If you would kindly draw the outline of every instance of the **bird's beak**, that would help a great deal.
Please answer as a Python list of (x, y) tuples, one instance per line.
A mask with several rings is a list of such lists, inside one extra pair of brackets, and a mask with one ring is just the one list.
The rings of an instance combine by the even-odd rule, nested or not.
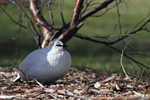
[(68, 46), (67, 45), (63, 45), (64, 48)]

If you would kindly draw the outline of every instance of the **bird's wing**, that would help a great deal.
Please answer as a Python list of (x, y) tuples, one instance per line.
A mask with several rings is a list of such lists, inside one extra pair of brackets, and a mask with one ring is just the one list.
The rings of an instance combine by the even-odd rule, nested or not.
[(19, 66), (19, 69), (24, 71), (28, 71), (32, 69), (40, 68), (40, 65), (42, 68), (42, 65), (46, 64), (47, 60), (46, 56), (47, 58), (47, 51), (48, 53), (47, 48), (44, 49), (39, 49), (32, 52), (23, 60)]

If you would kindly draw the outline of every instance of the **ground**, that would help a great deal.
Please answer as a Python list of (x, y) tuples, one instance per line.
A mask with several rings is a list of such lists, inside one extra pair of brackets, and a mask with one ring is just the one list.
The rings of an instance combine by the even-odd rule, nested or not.
[(1, 74), (0, 79), (0, 88), (1, 92), (0, 99), (33, 99), (31, 98), (40, 99), (62, 99), (60, 100), (67, 99), (76, 99), (80, 100), (80, 99), (84, 100), (91, 99), (120, 99), (150, 99), (150, 82), (149, 78), (141, 76), (133, 75), (128, 74), (131, 80), (131, 82), (128, 78), (127, 79), (123, 73), (114, 73), (109, 75), (107, 72), (95, 72), (91, 70), (87, 69), (71, 68), (67, 75), (62, 79), (61, 79), (50, 85), (46, 85), (44, 86), (39, 83), (35, 80), (36, 81), (26, 82), (28, 81), (22, 82), (17, 82), (13, 83), (12, 80), (16, 77), (16, 73), (17, 69), (15, 68), (7, 67), (9, 68), (0, 68), (1, 72), (0, 73)]

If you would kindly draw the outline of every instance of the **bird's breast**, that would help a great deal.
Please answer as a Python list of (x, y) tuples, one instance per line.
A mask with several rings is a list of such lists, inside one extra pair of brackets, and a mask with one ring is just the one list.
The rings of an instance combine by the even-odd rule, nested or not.
[[(47, 58), (48, 63), (49, 61), (50, 66), (55, 67), (56, 67), (63, 61), (61, 60), (65, 60), (63, 59), (65, 56), (64, 52), (60, 52), (58, 53), (48, 53)], [(63, 66), (63, 63), (62, 64)]]

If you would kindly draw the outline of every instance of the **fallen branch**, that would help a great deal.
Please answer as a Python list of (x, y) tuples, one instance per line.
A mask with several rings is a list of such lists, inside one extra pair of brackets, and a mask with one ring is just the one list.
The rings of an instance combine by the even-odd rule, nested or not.
[(131, 81), (131, 80), (127, 74), (124, 68), (122, 63), (123, 59), (123, 57), (124, 51), (127, 46), (130, 42), (130, 40), (125, 46), (123, 50), (122, 51), (121, 57), (120, 60), (121, 66), (123, 71), (128, 79)]

